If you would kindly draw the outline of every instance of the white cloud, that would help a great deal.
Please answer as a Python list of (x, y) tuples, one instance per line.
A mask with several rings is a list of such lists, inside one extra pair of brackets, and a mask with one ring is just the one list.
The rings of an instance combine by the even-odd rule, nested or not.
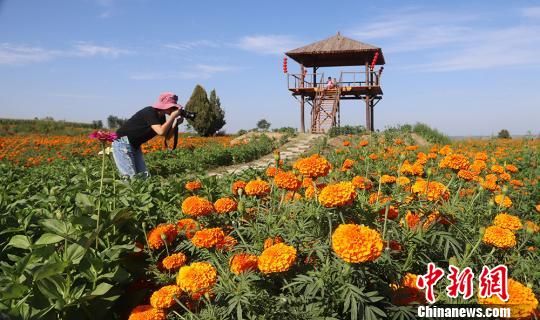
[(200, 40), (196, 41), (192, 41), (175, 43), (169, 43), (164, 45), (164, 47), (171, 49), (182, 51), (192, 50), (193, 49), (201, 47), (207, 47), (216, 48), (220, 46), (217, 42), (206, 40)]
[(210, 78), (216, 74), (221, 73), (232, 71), (236, 71), (240, 69), (239, 67), (230, 66), (224, 65), (214, 65), (198, 64), (184, 71), (172, 72), (163, 72), (137, 73), (130, 76), (130, 79), (135, 80), (155, 80), (176, 79), (180, 79), (184, 80), (191, 79), (206, 79)]
[(116, 58), (122, 55), (135, 53), (133, 51), (110, 46), (101, 46), (83, 42), (79, 42), (69, 49), (48, 49), (36, 46), (31, 46), (23, 44), (0, 43), (0, 65), (26, 65), (28, 64), (44, 62), (59, 58), (80, 57), (82, 58), (99, 56), (103, 57)]
[(285, 52), (296, 48), (302, 46), (300, 42), (296, 40), (292, 37), (287, 35), (260, 35), (256, 36), (246, 36), (240, 39), (236, 46), (245, 50), (254, 52), (262, 54), (282, 54)]
[[(453, 71), (524, 65), (539, 65), (540, 45), (540, 26), (533, 24), (502, 25), (498, 27), (483, 27), (481, 23), (498, 18), (487, 13), (470, 16), (457, 12), (449, 13), (425, 12), (415, 9), (415, 11), (407, 11), (392, 15), (385, 15), (378, 17), (372, 22), (360, 28), (352, 29), (350, 33), (359, 39), (371, 39), (381, 41), (376, 45), (381, 45), (387, 57), (387, 62), (393, 57), (398, 58), (400, 54), (408, 52), (417, 52), (416, 61), (426, 61), (418, 65), (397, 66), (402, 69), (413, 69), (425, 71)], [(535, 8), (524, 9), (520, 14), (532, 16), (536, 12)]]

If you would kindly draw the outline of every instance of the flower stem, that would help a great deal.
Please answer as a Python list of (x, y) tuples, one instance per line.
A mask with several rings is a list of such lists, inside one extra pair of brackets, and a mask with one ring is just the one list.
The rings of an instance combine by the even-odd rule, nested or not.
[(105, 164), (105, 145), (106, 144), (102, 143), (102, 152), (103, 150), (102, 159), (101, 173), (100, 184), (99, 193), (98, 204), (97, 213), (96, 234), (96, 244), (95, 249), (97, 250), (98, 249), (99, 237), (100, 219), (101, 203), (101, 199), (103, 187), (103, 183)]

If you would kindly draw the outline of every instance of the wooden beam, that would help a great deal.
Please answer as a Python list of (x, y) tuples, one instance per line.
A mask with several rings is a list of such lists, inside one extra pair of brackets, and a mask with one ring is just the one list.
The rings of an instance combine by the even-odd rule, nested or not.
[(374, 131), (374, 104), (372, 99), (370, 99), (370, 124), (371, 126), (370, 131)]
[(305, 99), (304, 95), (301, 96), (300, 107), (301, 111), (300, 109), (301, 131), (303, 133), (305, 133), (305, 122), (304, 118), (305, 103)]
[(365, 96), (366, 112), (366, 129), (370, 131), (372, 131), (371, 128), (371, 120), (370, 99), (369, 95), (367, 95)]

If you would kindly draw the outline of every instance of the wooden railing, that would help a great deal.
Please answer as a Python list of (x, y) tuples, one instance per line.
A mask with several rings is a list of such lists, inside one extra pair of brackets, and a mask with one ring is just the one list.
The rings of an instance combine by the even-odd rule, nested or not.
[[(337, 86), (348, 87), (360, 87), (381, 86), (381, 78), (383, 67), (378, 70), (362, 71), (355, 72), (349, 71), (341, 71), (340, 79), (336, 84)], [(305, 74), (288, 74), (288, 88), (291, 89), (324, 87), (326, 85), (324, 73), (307, 73)], [(313, 81), (315, 76), (315, 84)]]
[[(307, 73), (302, 76), (302, 74), (288, 74), (288, 89), (305, 88), (316, 88), (327, 83), (324, 80), (324, 73)], [(312, 81), (315, 76), (315, 83)]]

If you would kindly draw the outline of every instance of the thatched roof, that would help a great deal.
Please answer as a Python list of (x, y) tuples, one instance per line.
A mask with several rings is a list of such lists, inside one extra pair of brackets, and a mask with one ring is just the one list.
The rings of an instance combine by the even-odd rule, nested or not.
[(371, 62), (374, 56), (375, 52), (379, 52), (379, 56), (376, 64), (381, 65), (385, 64), (384, 57), (381, 48), (345, 37), (339, 33), (329, 38), (284, 53), (294, 60), (306, 67), (352, 66), (363, 65)]

